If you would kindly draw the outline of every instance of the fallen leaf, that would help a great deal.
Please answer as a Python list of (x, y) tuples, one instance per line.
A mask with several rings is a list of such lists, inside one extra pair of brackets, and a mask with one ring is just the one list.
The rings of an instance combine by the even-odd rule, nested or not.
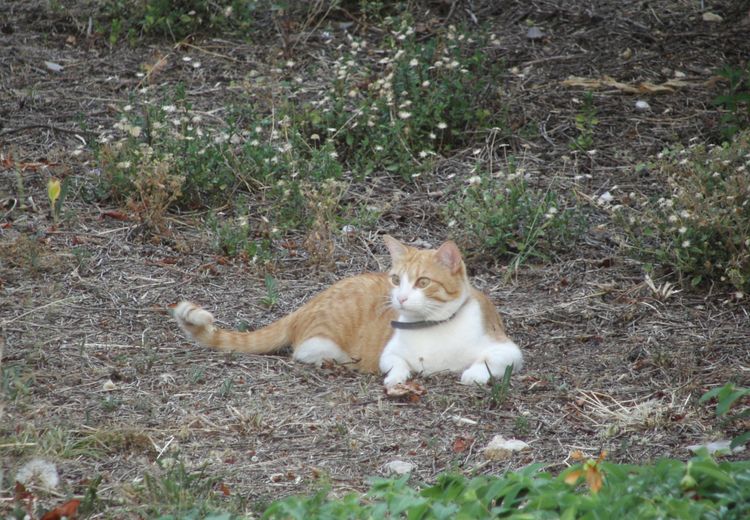
[(609, 76), (604, 76), (600, 78), (585, 78), (572, 76), (562, 82), (563, 86), (574, 87), (581, 87), (588, 90), (595, 90), (605, 88), (614, 88), (624, 93), (633, 94), (648, 94), (652, 95), (657, 94), (671, 93), (678, 89), (693, 86), (694, 84), (675, 78), (673, 78), (663, 83), (659, 84), (648, 82), (643, 82), (636, 84), (631, 84), (620, 82)]
[(61, 190), (61, 184), (59, 179), (53, 177), (49, 180), (47, 185), (48, 193), (48, 197), (50, 201), (51, 206), (54, 207), (55, 203), (59, 197)]
[(222, 482), (222, 483), (219, 484), (219, 488), (223, 495), (225, 496), (229, 496), (230, 494), (230, 490), (226, 484)]
[(33, 497), (32, 493), (27, 490), (24, 484), (20, 482), (15, 482), (15, 500), (20, 501), (27, 499), (29, 499)]
[(454, 439), (452, 447), (452, 451), (455, 453), (462, 453), (471, 447), (474, 442), (474, 439), (470, 437), (463, 437), (459, 436)]
[(129, 220), (129, 217), (125, 214), (119, 211), (115, 210), (106, 210), (101, 212), (100, 217), (102, 218), (107, 217), (112, 218), (116, 220), (125, 221)]
[(422, 395), (426, 394), (426, 389), (419, 383), (413, 381), (409, 381), (405, 383), (400, 383), (390, 387), (386, 387), (385, 390), (386, 395), (390, 398), (405, 400), (411, 402), (418, 402)]
[(75, 518), (79, 506), (82, 500), (77, 499), (72, 499), (67, 502), (49, 511), (42, 516), (40, 520), (60, 520), (64, 517), (70, 519)]

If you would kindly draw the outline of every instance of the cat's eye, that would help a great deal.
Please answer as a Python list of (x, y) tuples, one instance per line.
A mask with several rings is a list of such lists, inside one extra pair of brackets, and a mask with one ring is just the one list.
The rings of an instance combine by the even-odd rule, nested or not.
[(430, 285), (431, 281), (429, 278), (425, 277), (420, 277), (417, 281), (415, 285), (416, 287), (421, 288), (425, 288), (429, 285)]
[(392, 274), (390, 279), (392, 284), (397, 287), (400, 283), (400, 278), (398, 275), (394, 274)]

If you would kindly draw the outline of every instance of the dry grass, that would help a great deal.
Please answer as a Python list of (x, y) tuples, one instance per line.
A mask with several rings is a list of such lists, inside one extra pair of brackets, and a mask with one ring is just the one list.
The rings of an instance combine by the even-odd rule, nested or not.
[[(643, 462), (662, 456), (688, 457), (687, 446), (717, 435), (713, 414), (696, 400), (710, 386), (744, 378), (750, 362), (750, 323), (745, 305), (725, 302), (721, 295), (666, 291), (663, 280), (648, 290), (640, 266), (617, 251), (605, 215), (594, 212), (585, 243), (572, 254), (544, 265), (526, 265), (506, 279), (503, 263), (471, 262), (475, 283), (491, 295), (526, 356), (527, 368), (513, 379), (510, 396), (499, 408), (492, 405), (490, 388), (459, 387), (454, 376), (441, 375), (420, 381), (428, 391), (417, 403), (395, 402), (384, 397), (380, 377), (356, 374), (338, 368), (316, 369), (293, 363), (287, 355), (257, 357), (219, 354), (188, 344), (163, 309), (184, 297), (208, 307), (226, 326), (261, 325), (277, 319), (341, 277), (387, 266), (379, 235), (386, 232), (420, 245), (440, 243), (446, 233), (438, 218), (451, 173), (467, 176), (468, 150), (442, 163), (439, 176), (404, 191), (382, 179), (351, 188), (346, 196), (384, 209), (374, 227), (343, 235), (322, 220), (315, 225), (325, 247), (308, 259), (302, 234), (288, 238), (302, 254), (278, 257), (272, 267), (281, 298), (270, 312), (263, 304), (265, 272), (245, 263), (217, 258), (199, 213), (165, 215), (158, 226), (169, 231), (163, 242), (143, 241), (138, 222), (109, 219), (96, 207), (71, 194), (59, 227), (53, 228), (44, 208), (0, 209), (0, 316), (3, 395), (0, 412), (0, 449), (5, 479), (0, 486), (0, 509), (11, 502), (10, 478), (17, 467), (35, 454), (57, 462), (63, 481), (59, 494), (83, 494), (92, 478), (102, 476), (99, 497), (115, 516), (132, 512), (148, 498), (141, 486), (144, 474), (160, 474), (159, 463), (180, 459), (190, 468), (202, 467), (226, 486), (230, 501), (242, 496), (249, 510), (282, 496), (307, 492), (329, 483), (336, 494), (364, 489), (369, 476), (385, 474), (384, 465), (396, 459), (415, 463), (414, 482), (431, 481), (441, 471), (496, 473), (541, 461), (556, 469), (573, 449), (608, 450), (613, 460)], [(544, 138), (514, 141), (536, 183), (562, 174), (566, 187), (594, 198), (617, 183), (622, 193), (649, 182), (633, 174), (633, 163), (675, 137), (699, 135), (714, 113), (706, 108), (712, 93), (698, 90), (650, 99), (656, 114), (646, 117), (622, 108), (634, 100), (615, 95), (598, 98), (600, 124), (596, 155), (571, 155), (566, 142), (577, 107), (570, 99), (579, 94), (559, 87), (567, 75), (625, 74), (616, 56), (623, 47), (638, 46), (635, 76), (656, 77), (666, 62), (643, 34), (636, 38), (614, 1), (600, 7), (618, 12), (591, 26), (564, 9), (566, 23), (548, 22), (557, 32), (546, 47), (531, 45), (510, 19), (528, 8), (509, 1), (482, 14), (497, 26), (510, 67), (531, 68), (528, 77), (508, 76), (512, 124), (545, 121)], [(33, 108), (19, 110), (0, 100), (0, 113), (11, 114), (6, 129), (54, 119), (67, 123), (80, 110), (97, 132), (112, 126), (106, 104), (124, 97), (108, 76), (129, 76), (149, 54), (145, 47), (104, 52), (63, 44), (54, 52), (21, 16), (15, 37), (26, 36), (23, 61), (8, 51), (10, 36), (0, 35), (0, 68), (18, 70), (9, 87), (34, 86)], [(95, 173), (86, 155), (72, 154), (80, 141), (70, 133), (43, 128), (0, 135), (0, 152), (12, 143), (20, 161), (44, 158), (53, 165), (29, 170), (23, 175), (26, 195), (44, 202), (48, 172), (90, 180)], [(249, 45), (210, 41), (203, 44), (215, 54), (202, 54), (205, 76), (186, 76), (176, 67), (164, 71), (159, 82), (187, 81), (196, 94), (214, 83), (216, 77), (234, 77), (236, 64), (220, 57), (258, 53)], [(697, 46), (667, 36), (660, 41), (694, 70), (713, 67), (730, 47), (727, 34), (710, 34)], [(480, 451), (495, 434), (525, 439), (533, 448), (508, 462), (486, 462)], [(54, 55), (66, 64), (66, 84), (27, 64)], [(605, 35), (610, 43), (591, 60), (569, 55), (565, 42), (583, 41), (598, 49)], [(195, 97), (196, 106), (207, 111), (224, 103), (219, 92)], [(15, 194), (15, 180), (4, 169), (0, 175), (3, 202)], [(692, 22), (663, 3), (675, 31)], [(454, 451), (455, 438), (473, 438), (472, 450)], [(52, 504), (59, 495), (44, 496)]]

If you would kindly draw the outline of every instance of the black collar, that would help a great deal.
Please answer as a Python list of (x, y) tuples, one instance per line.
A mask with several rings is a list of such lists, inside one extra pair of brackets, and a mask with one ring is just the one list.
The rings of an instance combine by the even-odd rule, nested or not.
[(468, 296), (466, 299), (456, 311), (453, 315), (443, 320), (430, 320), (411, 322), (391, 321), (392, 328), (406, 330), (414, 330), (427, 328), (448, 322), (454, 318), (468, 302), (470, 298)]

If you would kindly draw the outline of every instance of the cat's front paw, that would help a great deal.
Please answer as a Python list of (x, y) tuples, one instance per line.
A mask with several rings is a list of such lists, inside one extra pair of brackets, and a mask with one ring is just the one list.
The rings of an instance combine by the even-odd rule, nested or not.
[(410, 374), (410, 370), (405, 370), (399, 367), (393, 367), (388, 373), (384, 380), (384, 384), (386, 388), (391, 388), (398, 384), (402, 384), (406, 382)]
[(487, 384), (490, 378), (490, 372), (485, 364), (474, 364), (463, 372), (461, 378), (461, 384), (468, 385), (478, 384), (483, 385)]

